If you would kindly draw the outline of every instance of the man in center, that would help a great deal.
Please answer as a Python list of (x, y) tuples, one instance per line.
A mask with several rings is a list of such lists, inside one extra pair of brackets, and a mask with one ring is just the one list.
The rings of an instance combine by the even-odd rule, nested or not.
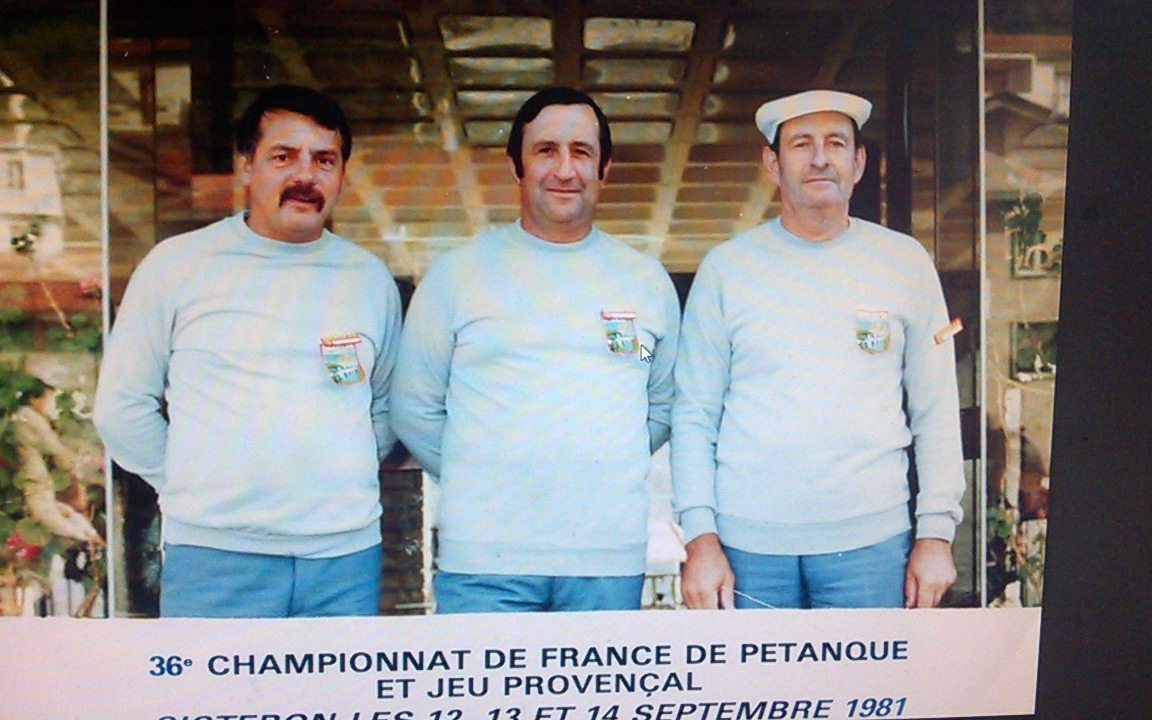
[(518, 111), (509, 134), (507, 162), (519, 188), (520, 221), (484, 233), (435, 262), (413, 295), (393, 385), (396, 432), (415, 458), (439, 483), (437, 575), (433, 581), (438, 613), (638, 609), (645, 570), (647, 499), (646, 479), (651, 453), (668, 439), (680, 302), (662, 264), (592, 226), (596, 205), (611, 164), (612, 146), (609, 122), (590, 96), (569, 88), (551, 88), (535, 94)]

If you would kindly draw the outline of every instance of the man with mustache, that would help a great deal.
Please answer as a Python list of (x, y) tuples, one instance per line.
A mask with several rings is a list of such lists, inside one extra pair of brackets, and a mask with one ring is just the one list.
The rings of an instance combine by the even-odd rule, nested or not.
[[(849, 216), (849, 198), (864, 172), (866, 154), (860, 131), (871, 112), (871, 103), (855, 95), (817, 89), (765, 103), (756, 114), (757, 125), (768, 141), (762, 159), (769, 178), (779, 189), (781, 215), (712, 249), (701, 264), (686, 305), (676, 376), (677, 396), (673, 417), (672, 467), (675, 503), (688, 542), (682, 591), (689, 607), (933, 607), (957, 577), (950, 552), (964, 487), (952, 335), (959, 329), (949, 322), (940, 283), (930, 257), (916, 239)], [(914, 496), (908, 479), (909, 447), (913, 448), (918, 486)]]
[(437, 613), (638, 609), (646, 565), (647, 475), (651, 453), (668, 438), (673, 366), (678, 332), (680, 302), (662, 265), (593, 226), (593, 214), (613, 157), (610, 129), (602, 111), (588, 95), (570, 88), (549, 88), (526, 100), (514, 119), (507, 145), (508, 166), (519, 188), (520, 221), (489, 231), (437, 260), (419, 284), (410, 307), (397, 365), (394, 401), (397, 433), (416, 459), (439, 481), (437, 574), (434, 583)]
[(264, 89), (238, 121), (236, 141), (248, 209), (203, 228), (162, 241), (138, 266), (125, 293), (105, 354), (96, 396), (95, 423), (112, 457), (125, 469), (140, 475), (157, 490), (163, 518), (164, 553), (160, 606), (162, 616), (261, 617), (376, 614), (378, 606), (381, 549), (378, 467), (395, 442), (389, 419), (389, 389), (400, 327), (400, 299), (391, 273), (374, 255), (326, 229), (343, 182), (353, 137), (343, 111), (326, 95), (301, 86), (281, 85)]

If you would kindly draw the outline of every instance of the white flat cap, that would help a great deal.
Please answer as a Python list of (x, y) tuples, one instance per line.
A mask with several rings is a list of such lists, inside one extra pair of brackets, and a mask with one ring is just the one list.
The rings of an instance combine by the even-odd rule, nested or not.
[(770, 144), (775, 140), (778, 127), (786, 121), (807, 114), (825, 111), (839, 112), (853, 119), (859, 127), (863, 127), (871, 115), (872, 103), (864, 98), (848, 93), (829, 90), (811, 90), (770, 101), (760, 106), (755, 115), (756, 125)]

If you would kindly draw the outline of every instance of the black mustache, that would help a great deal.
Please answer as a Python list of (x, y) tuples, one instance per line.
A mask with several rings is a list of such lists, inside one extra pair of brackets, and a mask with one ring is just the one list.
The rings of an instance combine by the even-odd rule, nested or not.
[(319, 192), (314, 185), (295, 185), (287, 188), (281, 193), (280, 202), (281, 207), (286, 201), (293, 200), (311, 203), (317, 206), (317, 210), (323, 210), (326, 201), (322, 193)]

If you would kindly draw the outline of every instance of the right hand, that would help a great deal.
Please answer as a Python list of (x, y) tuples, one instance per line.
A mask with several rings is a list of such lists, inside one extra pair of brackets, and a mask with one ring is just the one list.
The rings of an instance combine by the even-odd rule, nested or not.
[(714, 533), (706, 533), (695, 538), (686, 545), (687, 559), (682, 565), (681, 569), (683, 598), (688, 608), (697, 609), (731, 609), (735, 607), (734, 596), (735, 577), (720, 544), (718, 536)]

